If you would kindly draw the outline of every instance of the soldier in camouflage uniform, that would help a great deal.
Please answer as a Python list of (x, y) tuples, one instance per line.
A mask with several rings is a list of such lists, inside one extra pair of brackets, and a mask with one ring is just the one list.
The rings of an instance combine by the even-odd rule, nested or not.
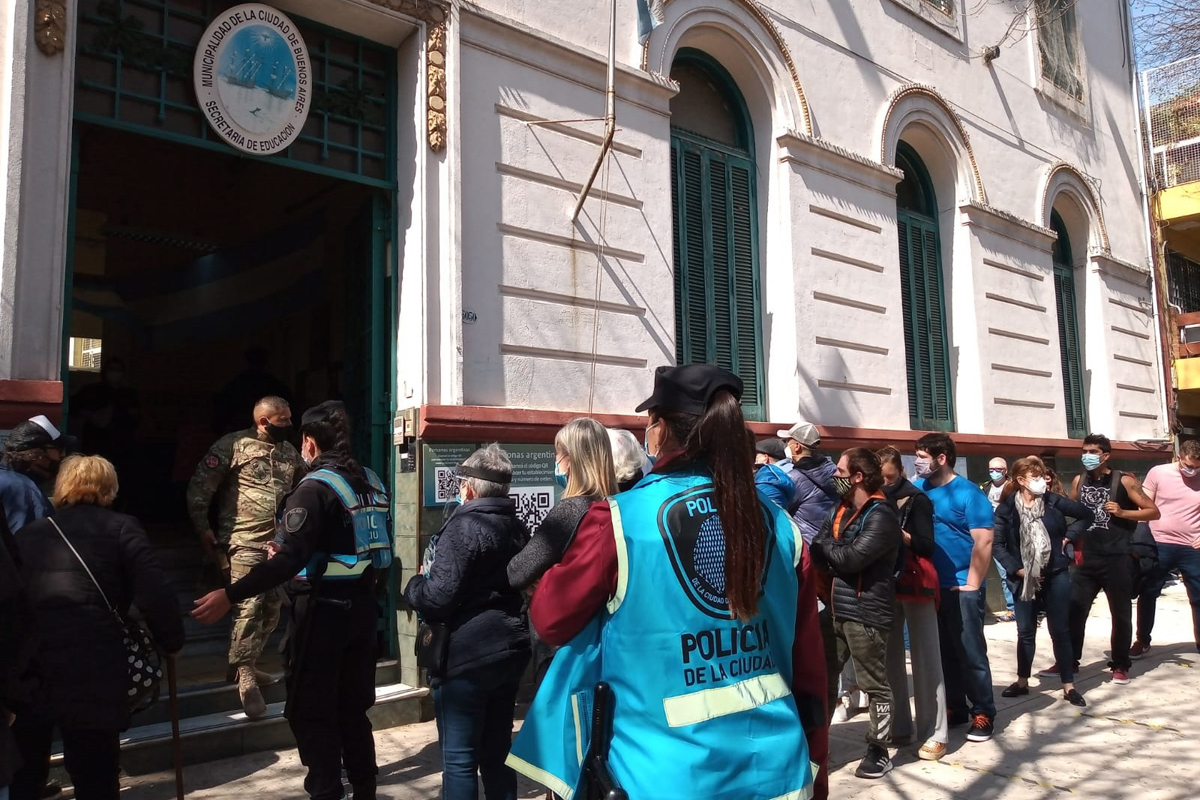
[[(218, 556), (227, 551), (231, 578), (234, 583), (268, 558), (268, 544), (275, 539), (277, 512), (305, 470), (300, 455), (287, 440), (293, 427), (288, 402), (274, 396), (261, 399), (254, 408), (255, 427), (225, 436), (216, 442), (198, 465), (187, 489), (188, 513), (207, 551)], [(231, 668), (236, 668), (240, 697), (248, 718), (258, 718), (267, 712), (259, 686), (263, 674), (256, 672), (256, 663), (279, 620), (282, 596), (275, 590), (237, 604), (231, 634), (229, 658)], [(216, 500), (216, 531), (210, 526), (210, 508)]]

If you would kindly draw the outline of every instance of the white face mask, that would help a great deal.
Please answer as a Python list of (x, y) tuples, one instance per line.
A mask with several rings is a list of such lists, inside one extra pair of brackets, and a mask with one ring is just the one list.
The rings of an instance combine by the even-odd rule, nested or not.
[(1047, 490), (1047, 481), (1045, 477), (1040, 477), (1038, 478), (1033, 478), (1028, 480), (1026, 487), (1030, 493), (1036, 496), (1043, 496)]
[(932, 459), (925, 459), (919, 458), (915, 460), (914, 470), (917, 477), (926, 477), (933, 472)]
[(1200, 469), (1187, 467), (1180, 464), (1180, 471), (1183, 476), (1188, 478), (1195, 477), (1199, 472), (1200, 474)]

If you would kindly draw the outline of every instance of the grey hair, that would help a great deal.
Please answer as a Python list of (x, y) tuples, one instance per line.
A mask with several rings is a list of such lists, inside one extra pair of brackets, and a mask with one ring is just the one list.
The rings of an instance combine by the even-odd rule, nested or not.
[(643, 446), (631, 432), (623, 429), (611, 429), (607, 430), (613, 452), (614, 466), (618, 482), (623, 483), (633, 478), (640, 470), (645, 472), (646, 460)]
[[(507, 453), (495, 442), (477, 450), (462, 462), (462, 466), (511, 473), (512, 469), (511, 461)], [(506, 497), (509, 493), (509, 484), (503, 484), (476, 478), (466, 478), (465, 480), (478, 498), (495, 497)]]

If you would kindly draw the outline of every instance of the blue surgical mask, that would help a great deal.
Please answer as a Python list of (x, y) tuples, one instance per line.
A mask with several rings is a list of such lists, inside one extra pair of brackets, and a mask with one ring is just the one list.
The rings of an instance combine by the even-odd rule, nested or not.
[(554, 476), (555, 482), (559, 487), (564, 489), (567, 487), (568, 479), (568, 474), (561, 471), (557, 463), (556, 462)]
[(991, 479), (995, 483), (997, 483), (1004, 479), (1005, 476), (1003, 470), (993, 470), (995, 469), (989, 471), (989, 475)]
[(1097, 469), (1101, 463), (1101, 455), (1088, 453), (1083, 455), (1081, 458), (1081, 462), (1085, 468), (1090, 471)]

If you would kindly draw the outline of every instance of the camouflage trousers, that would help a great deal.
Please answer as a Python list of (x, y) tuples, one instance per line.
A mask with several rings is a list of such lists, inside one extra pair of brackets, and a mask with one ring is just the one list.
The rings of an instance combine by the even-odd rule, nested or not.
[[(270, 636), (279, 623), (282, 596), (278, 588), (235, 604), (230, 640), (229, 663), (234, 666), (252, 664), (260, 657)], [(253, 548), (232, 546), (230, 550), (230, 572), (231, 582), (236, 582), (250, 572), (253, 567), (267, 560), (267, 551)]]

